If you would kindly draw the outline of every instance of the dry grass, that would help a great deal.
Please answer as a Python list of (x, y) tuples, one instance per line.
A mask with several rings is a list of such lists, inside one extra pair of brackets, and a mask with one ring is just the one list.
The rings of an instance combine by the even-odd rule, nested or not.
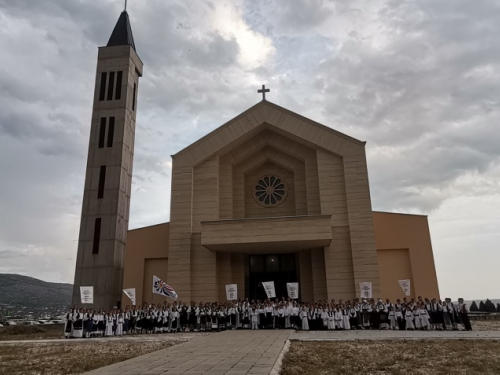
[(482, 331), (500, 331), (500, 320), (496, 321), (471, 321), (473, 330)]
[(453, 374), (500, 374), (500, 342), (483, 340), (422, 340), (420, 341), (349, 341), (327, 342), (292, 342), (290, 351), (285, 355), (281, 375), (358, 374)]
[(8, 327), (0, 328), (0, 341), (13, 340), (29, 340), (52, 339), (64, 339), (63, 329), (63, 325), (53, 326), (49, 325), (45, 326), (39, 325), (32, 325), (28, 326), (24, 325), (17, 325)]
[(90, 342), (66, 344), (8, 344), (0, 345), (0, 375), (59, 375), (78, 374), (142, 355), (174, 345), (176, 342), (155, 341), (157, 342)]

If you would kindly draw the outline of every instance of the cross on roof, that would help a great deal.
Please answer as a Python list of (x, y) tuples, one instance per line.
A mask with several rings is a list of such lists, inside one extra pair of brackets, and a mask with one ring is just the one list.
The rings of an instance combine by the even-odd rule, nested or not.
[(270, 89), (266, 89), (264, 84), (263, 86), (262, 84), (262, 89), (257, 91), (258, 93), (262, 93), (263, 97), (262, 101), (263, 100), (266, 100), (265, 95), (266, 92), (270, 92)]

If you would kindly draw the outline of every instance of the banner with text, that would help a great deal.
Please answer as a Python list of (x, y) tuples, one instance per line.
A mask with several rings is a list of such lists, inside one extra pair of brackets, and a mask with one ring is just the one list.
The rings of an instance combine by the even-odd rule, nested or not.
[(81, 303), (84, 304), (93, 304), (93, 286), (82, 286), (80, 287), (81, 299)]
[(370, 282), (362, 282), (360, 283), (359, 283), (361, 295), (361, 298), (372, 298), (372, 283)]
[(153, 281), (152, 292), (156, 294), (158, 294), (171, 298), (175, 300), (179, 297), (178, 296), (174, 289), (159, 278), (154, 275), (153, 276)]
[(123, 289), (124, 294), (131, 300), (132, 304), (132, 305), (136, 305), (136, 289), (134, 288), (130, 288), (128, 289)]
[(294, 299), (298, 299), (299, 297), (299, 284), (297, 283), (287, 283), (287, 291), (289, 298)]
[(225, 285), (226, 291), (227, 300), (229, 301), (236, 300), (238, 299), (237, 294), (237, 284), (227, 284), (229, 285)]
[(398, 280), (398, 282), (403, 291), (404, 291), (405, 295), (406, 296), (410, 296), (411, 292), (410, 281), (410, 279), (406, 279), (404, 280)]
[(270, 281), (268, 282), (262, 282), (262, 284), (267, 295), (267, 298), (275, 298), (276, 296), (275, 290), (274, 281)]

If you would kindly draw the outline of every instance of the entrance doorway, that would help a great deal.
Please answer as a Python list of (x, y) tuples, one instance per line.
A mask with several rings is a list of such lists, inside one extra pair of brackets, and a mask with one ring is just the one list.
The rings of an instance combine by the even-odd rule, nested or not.
[(298, 281), (296, 262), (296, 254), (291, 254), (281, 254), (249, 255), (248, 264), (249, 268), (248, 277), (246, 284), (246, 294), (250, 300), (263, 300), (268, 298), (261, 282), (274, 281), (277, 298), (287, 297), (287, 292), (286, 283)]

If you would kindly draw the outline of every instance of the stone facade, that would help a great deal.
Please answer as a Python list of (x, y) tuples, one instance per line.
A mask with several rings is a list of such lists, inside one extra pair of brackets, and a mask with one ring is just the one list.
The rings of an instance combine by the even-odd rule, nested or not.
[[(171, 214), (169, 234), (167, 281), (184, 300), (225, 300), (224, 285), (230, 281), (238, 284), (239, 295), (245, 295), (244, 273), (235, 275), (233, 271), (245, 269), (245, 254), (290, 252), (297, 253), (302, 294), (309, 299), (350, 298), (359, 293), (359, 282), (371, 281), (375, 295), (380, 295), (380, 283), (364, 143), (266, 101), (262, 101), (215, 131), (173, 156)], [(255, 196), (255, 186), (263, 176), (275, 176), (286, 183), (286, 198), (277, 206), (260, 204)]]

